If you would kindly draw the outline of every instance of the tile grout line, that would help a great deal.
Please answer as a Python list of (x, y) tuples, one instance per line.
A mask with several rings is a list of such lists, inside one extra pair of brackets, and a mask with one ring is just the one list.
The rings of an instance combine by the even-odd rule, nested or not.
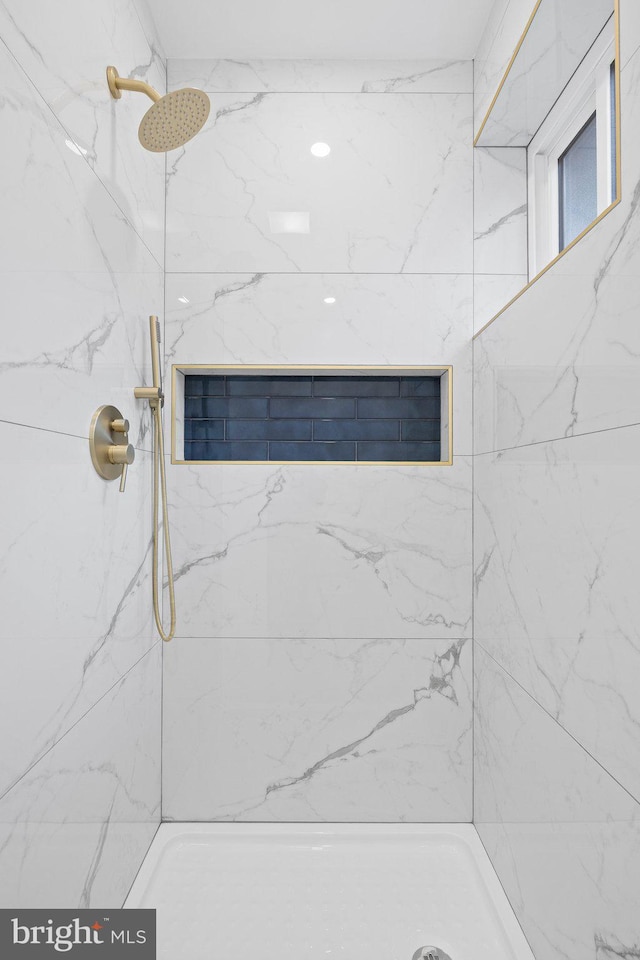
[(155, 648), (160, 640), (152, 640), (150, 647), (121, 675), (117, 678), (105, 692), (78, 717), (76, 721), (41, 754), (29, 766), (15, 781), (0, 794), (0, 802), (9, 795), (36, 766), (68, 736), (75, 727), (85, 719), (117, 686), (125, 680), (128, 676)]
[[(155, 264), (162, 270), (162, 266), (125, 211), (115, 198), (98, 172), (83, 154), (82, 158), (87, 167), (96, 178), (115, 207), (119, 211), (127, 225), (133, 232), (145, 249)], [(74, 140), (74, 133), (67, 128), (46, 99), (30, 75), (4, 39), (0, 37), (0, 41), (8, 53), (37, 95), (62, 131), (67, 134), (70, 139)], [(120, 275), (127, 271), (109, 271), (113, 274)], [(153, 57), (153, 51), (149, 47), (149, 52)]]
[(518, 450), (525, 450), (531, 447), (574, 440), (580, 438), (634, 428), (640, 426), (640, 421), (634, 421), (634, 422), (606, 427), (581, 433), (575, 433), (568, 436), (550, 437), (552, 438), (531, 441), (527, 443), (517, 444), (513, 446), (484, 451), (473, 455), (477, 457), (484, 457), (495, 456), (502, 453)]
[(614, 774), (605, 767), (603, 762), (597, 759), (586, 746), (559, 721), (523, 684), (519, 681), (488, 651), (483, 644), (478, 641), (478, 645), (489, 659), (496, 665), (498, 669), (523, 691), (530, 700), (537, 705), (539, 709), (561, 729), (564, 733), (568, 737), (615, 783), (637, 804), (640, 805), (640, 798), (635, 796), (630, 789), (620, 782)]

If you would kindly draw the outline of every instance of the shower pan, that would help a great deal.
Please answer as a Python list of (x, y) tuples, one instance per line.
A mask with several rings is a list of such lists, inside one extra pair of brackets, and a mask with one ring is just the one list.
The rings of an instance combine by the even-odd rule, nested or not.
[(343, 957), (349, 960), (412, 960), (414, 955), (455, 960), (534, 960), (472, 824), (366, 824), (166, 823), (161, 825), (124, 906), (128, 908), (153, 908), (157, 909), (158, 960), (208, 960), (215, 955), (235, 960), (256, 955), (263, 960), (299, 960), (303, 957)]

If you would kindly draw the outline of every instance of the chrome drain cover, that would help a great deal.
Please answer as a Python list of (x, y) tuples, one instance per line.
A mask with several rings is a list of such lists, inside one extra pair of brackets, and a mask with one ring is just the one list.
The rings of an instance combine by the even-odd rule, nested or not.
[(440, 948), (433, 946), (424, 946), (417, 949), (413, 955), (412, 960), (451, 960), (451, 957), (444, 951)]

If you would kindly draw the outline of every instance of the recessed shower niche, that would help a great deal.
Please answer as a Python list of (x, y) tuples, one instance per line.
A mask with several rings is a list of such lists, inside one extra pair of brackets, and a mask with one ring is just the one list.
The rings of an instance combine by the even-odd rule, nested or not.
[(437, 366), (389, 366), (381, 367), (181, 365), (172, 367), (172, 463), (330, 463), (338, 465), (372, 465), (386, 463), (401, 465), (449, 466), (452, 462), (452, 367)]

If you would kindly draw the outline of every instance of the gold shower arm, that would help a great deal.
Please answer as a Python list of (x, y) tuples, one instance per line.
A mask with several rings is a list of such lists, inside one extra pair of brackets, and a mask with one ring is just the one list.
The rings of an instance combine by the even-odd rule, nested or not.
[(120, 99), (122, 90), (145, 93), (154, 103), (161, 99), (161, 95), (152, 87), (144, 81), (125, 78), (120, 77), (115, 67), (109, 65), (106, 72), (108, 84), (111, 94), (114, 99)]

